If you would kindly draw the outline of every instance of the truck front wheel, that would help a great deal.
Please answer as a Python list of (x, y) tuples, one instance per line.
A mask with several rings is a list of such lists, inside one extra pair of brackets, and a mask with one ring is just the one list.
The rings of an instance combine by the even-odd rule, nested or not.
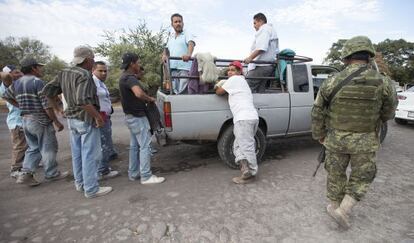
[[(223, 162), (228, 166), (233, 169), (239, 169), (235, 162), (235, 157), (233, 153), (234, 134), (233, 133), (233, 124), (232, 126), (227, 127), (222, 134), (219, 139), (217, 145), (219, 155)], [(256, 153), (258, 163), (260, 163), (262, 157), (263, 157), (266, 147), (266, 138), (264, 133), (260, 127), (259, 127), (255, 135)]]

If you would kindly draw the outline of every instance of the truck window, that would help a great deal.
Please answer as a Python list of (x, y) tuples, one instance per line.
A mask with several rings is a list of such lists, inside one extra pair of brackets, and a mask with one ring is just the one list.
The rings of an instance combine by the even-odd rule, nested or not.
[(311, 67), (312, 69), (313, 87), (314, 94), (314, 98), (316, 98), (318, 92), (320, 87), (325, 80), (331, 75), (339, 71), (336, 68), (328, 66), (316, 65), (314, 65)]
[(307, 67), (306, 65), (292, 65), (292, 74), (294, 90), (296, 92), (308, 92), (309, 90), (308, 72)]

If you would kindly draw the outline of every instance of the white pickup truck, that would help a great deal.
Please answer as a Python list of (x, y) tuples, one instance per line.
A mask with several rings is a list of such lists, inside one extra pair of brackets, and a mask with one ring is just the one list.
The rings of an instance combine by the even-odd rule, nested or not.
[[(281, 80), (274, 77), (269, 81), (265, 92), (253, 94), (254, 103), (259, 115), (259, 127), (255, 137), (258, 162), (262, 158), (266, 148), (266, 138), (300, 135), (309, 135), (311, 131), (311, 111), (319, 86), (328, 75), (339, 71), (332, 67), (312, 64), (295, 59), (286, 68), (284, 78), (285, 86), (280, 84)], [(216, 142), (219, 155), (224, 162), (231, 168), (236, 168), (232, 147), (234, 141), (232, 115), (227, 100), (227, 96), (217, 96), (212, 90), (206, 94), (191, 95), (187, 94), (172, 94), (171, 89), (159, 88), (157, 95), (157, 105), (160, 112), (167, 141), (179, 141), (193, 143)], [(385, 137), (387, 129), (386, 123), (383, 127), (381, 137)], [(163, 78), (167, 83), (170, 78), (167, 71)]]

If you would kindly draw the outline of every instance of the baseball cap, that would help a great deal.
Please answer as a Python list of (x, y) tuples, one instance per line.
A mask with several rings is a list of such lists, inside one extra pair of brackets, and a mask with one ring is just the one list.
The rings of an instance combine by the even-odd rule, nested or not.
[(72, 63), (75, 65), (81, 64), (86, 58), (89, 58), (94, 59), (94, 54), (91, 48), (87, 46), (79, 46), (74, 49), (74, 58), (72, 59)]
[(126, 70), (131, 63), (136, 62), (139, 58), (140, 57), (136, 54), (131, 52), (126, 52), (128, 53), (123, 54), (122, 59), (121, 69)]
[(229, 66), (234, 66), (242, 72), (243, 72), (243, 68), (242, 64), (238, 61), (234, 61), (230, 63)]
[(27, 57), (22, 60), (21, 60), (20, 64), (22, 68), (25, 67), (35, 66), (35, 65), (39, 66), (43, 66), (46, 64), (40, 63), (34, 58), (30, 57)]
[(6, 73), (10, 73), (12, 71), (16, 69), (16, 66), (12, 65), (7, 65), (3, 67), (2, 72)]

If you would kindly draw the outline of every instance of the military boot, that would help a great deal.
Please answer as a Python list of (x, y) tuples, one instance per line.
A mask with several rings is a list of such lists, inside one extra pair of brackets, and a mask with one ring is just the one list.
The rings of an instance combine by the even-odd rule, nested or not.
[(345, 195), (339, 207), (331, 213), (330, 214), (335, 220), (338, 224), (346, 229), (350, 229), (349, 215), (351, 211), (352, 208), (356, 205), (357, 201), (349, 195)]
[(327, 211), (329, 215), (332, 215), (334, 212), (339, 206), (339, 205), (338, 201), (335, 201), (331, 200), (329, 204), (327, 206)]

